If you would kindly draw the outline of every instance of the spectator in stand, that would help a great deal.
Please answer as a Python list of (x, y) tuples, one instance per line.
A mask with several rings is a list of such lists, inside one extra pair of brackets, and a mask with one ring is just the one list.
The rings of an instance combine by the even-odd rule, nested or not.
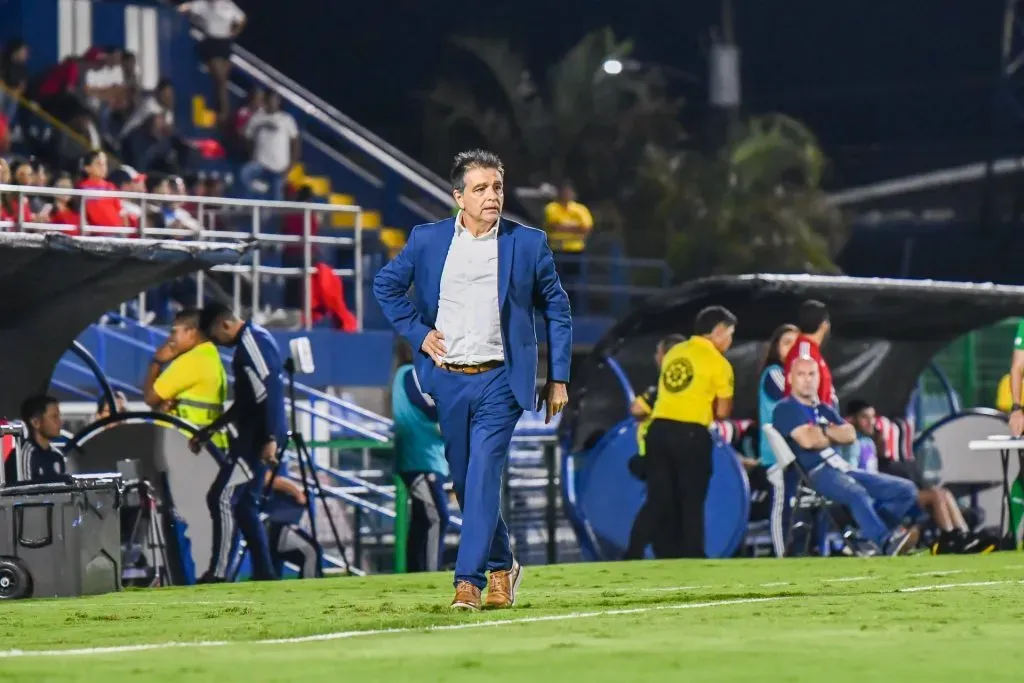
[(169, 79), (162, 79), (152, 93), (146, 96), (124, 126), (121, 133), (125, 158), (144, 172), (155, 169), (170, 174), (176, 174), (191, 164), (192, 146), (176, 132), (174, 111), (175, 103), (175, 91)]
[(174, 117), (175, 95), (173, 85), (169, 79), (161, 79), (153, 91), (143, 96), (142, 100), (132, 113), (121, 129), (119, 137), (124, 140), (137, 130), (141, 128), (151, 116), (162, 115), (168, 125), (173, 126), (175, 122)]
[(148, 202), (147, 207), (146, 228), (174, 228), (174, 222), (173, 209), (161, 201), (157, 200), (158, 195), (172, 195), (171, 177), (158, 173), (148, 173), (145, 180), (145, 191), (154, 197), (154, 201)]
[(6, 118), (9, 125), (13, 124), (19, 105), (19, 99), (25, 96), (28, 83), (28, 74), (27, 61), (29, 57), (29, 47), (23, 40), (12, 40), (6, 45), (0, 58), (0, 113)]
[[(546, 205), (544, 225), (552, 251), (556, 254), (567, 254), (576, 257), (583, 253), (589, 235), (593, 228), (593, 219), (589, 210), (584, 204), (577, 202), (574, 187), (570, 180), (564, 180), (559, 187), (557, 198)], [(558, 266), (563, 282), (573, 295), (579, 283), (580, 263), (575, 259), (559, 259)]]
[[(11, 179), (10, 168), (6, 160), (0, 156), (0, 185), (4, 185), (9, 184)], [(0, 193), (0, 220), (5, 222), (14, 220), (12, 216), (8, 214), (5, 208), (6, 200), (4, 193)], [(9, 227), (4, 227), (3, 230), (6, 231), (12, 229)]]
[(546, 205), (544, 227), (548, 235), (549, 244), (554, 252), (579, 254), (583, 252), (589, 235), (593, 228), (593, 219), (589, 209), (583, 204), (577, 201), (574, 187), (570, 180), (565, 180), (560, 185), (557, 198)]
[[(10, 192), (4, 199), (4, 208), (7, 214), (11, 216), (13, 220), (17, 220), (18, 215), (23, 223), (30, 222), (46, 222), (46, 215), (38, 216), (33, 213), (31, 207), (31, 198), (27, 195), (23, 194), (19, 196)], [(30, 161), (22, 159), (14, 159), (10, 165), (10, 171), (12, 178), (11, 184), (28, 187), (35, 187), (35, 169)]]
[(299, 132), (294, 118), (288, 113), (282, 110), (280, 95), (274, 91), (267, 94), (265, 110), (252, 115), (246, 129), (246, 138), (250, 140), (252, 145), (251, 161), (242, 168), (239, 175), (243, 190), (247, 195), (252, 195), (254, 181), (261, 180), (269, 185), (269, 195), (272, 200), (283, 200), (283, 191), (287, 173), (299, 157)]
[(121, 57), (121, 64), (125, 89), (126, 100), (130, 108), (137, 104), (140, 95), (139, 72), (135, 53), (127, 50), (122, 50)]
[[(52, 179), (49, 168), (43, 163), (37, 159), (33, 158), (29, 160), (33, 168), (33, 185), (36, 187), (50, 187)], [(32, 213), (38, 216), (48, 216), (50, 209), (47, 207), (52, 203), (49, 197), (39, 196), (30, 197), (30, 208)]]
[[(289, 277), (285, 280), (284, 307), (294, 309), (302, 309), (304, 305), (303, 294), (303, 284), (310, 277), (309, 273), (304, 277)], [(305, 265), (304, 260), (304, 250), (301, 243), (285, 243), (282, 252), (282, 266), (292, 268), (301, 268)], [(304, 232), (304, 217), (302, 211), (292, 211), (284, 215), (283, 222), (283, 234), (301, 238)], [(307, 184), (298, 189), (294, 198), (295, 202), (310, 202), (312, 198), (312, 190)], [(317, 236), (319, 229), (319, 214), (311, 211), (310, 220), (310, 236)], [(318, 245), (314, 244), (311, 247), (311, 258), (310, 265), (314, 266), (320, 259)]]
[[(137, 172), (133, 167), (122, 164), (120, 168), (111, 172), (107, 179), (114, 185), (117, 190), (125, 192), (136, 192), (143, 193), (147, 192), (146, 176)], [(121, 199), (122, 213), (130, 226), (135, 227), (140, 225), (142, 210), (141, 204), (129, 199)]]
[[(125, 227), (130, 224), (125, 217), (121, 200), (115, 197), (97, 197), (86, 200), (86, 218), (88, 227)], [(77, 185), (78, 189), (91, 190), (116, 191), (117, 187), (106, 179), (108, 175), (108, 164), (106, 155), (103, 151), (96, 150), (88, 152), (81, 160), (81, 170), (83, 178)], [(99, 232), (108, 236), (129, 236), (124, 233)], [(86, 230), (82, 230), (84, 234), (89, 234)]]
[[(186, 207), (183, 201), (174, 201), (167, 204), (170, 211), (170, 227), (191, 231), (192, 235), (184, 237), (176, 237), (176, 239), (195, 239), (203, 228)], [(181, 196), (188, 195), (188, 189), (182, 177), (178, 176), (170, 176), (166, 194)]]
[(218, 97), (219, 117), (220, 122), (227, 121), (230, 114), (230, 103), (228, 89), (228, 79), (231, 67), (230, 60), (234, 41), (245, 27), (246, 15), (232, 0), (196, 0), (179, 5), (179, 11), (192, 17), (206, 36), (198, 45), (198, 55), (208, 68), (214, 81)]
[(124, 113), (131, 105), (125, 84), (122, 60), (123, 49), (116, 47), (92, 48), (85, 55), (86, 61), (83, 76), (84, 87), (83, 92), (90, 109), (95, 114), (103, 135), (110, 135), (112, 131), (111, 122), (124, 117)]
[[(80, 215), (71, 197), (58, 195), (51, 198), (52, 202), (49, 214), (50, 222), (57, 227), (67, 226), (73, 230), (60, 230), (67, 235), (80, 235)], [(52, 185), (55, 189), (73, 189), (74, 183), (71, 174), (62, 171)]]
[(232, 144), (238, 151), (240, 156), (247, 157), (248, 147), (246, 132), (248, 124), (254, 114), (265, 111), (265, 92), (260, 86), (253, 86), (248, 92), (245, 104), (237, 109), (231, 132), (233, 140)]

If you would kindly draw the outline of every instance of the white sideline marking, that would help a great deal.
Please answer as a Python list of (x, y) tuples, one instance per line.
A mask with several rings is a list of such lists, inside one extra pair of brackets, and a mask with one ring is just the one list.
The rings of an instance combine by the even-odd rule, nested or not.
[(871, 580), (877, 577), (869, 576), (853, 576), (849, 577), (843, 577), (828, 579), (824, 579), (823, 582), (833, 583), (846, 582), (853, 582), (865, 580)]
[(787, 586), (792, 585), (791, 582), (782, 581), (780, 582), (775, 582), (765, 583), (759, 584), (759, 587), (772, 587)]
[(988, 581), (974, 582), (943, 584), (898, 589), (897, 592), (903, 593), (907, 593), (955, 588), (962, 587), (976, 587), (1000, 585), (1015, 583), (1024, 583), (1024, 581), (1016, 581), (1003, 580), (999, 581)]
[(401, 628), (347, 631), (308, 636), (248, 641), (213, 641), (173, 642), (103, 647), (54, 650), (16, 650), (0, 651), (0, 658), (73, 656), (116, 654), (178, 648), (201, 647), (220, 647), (230, 645), (257, 645), (296, 644), (338, 640), (377, 635), (463, 630), (510, 625), (573, 620), (598, 617), (640, 614), (661, 611), (671, 611), (779, 601), (792, 599), (787, 597), (766, 597), (723, 600), (611, 610), (497, 620), (433, 626), (418, 628)]
[(708, 585), (695, 585), (691, 586), (663, 587), (644, 588), (639, 590), (639, 592), (669, 592), (682, 591), (712, 588), (714, 586)]
[[(50, 657), (104, 655), (179, 648), (204, 648), (234, 645), (258, 645), (295, 644), (349, 639), (360, 637), (391, 634), (437, 632), (505, 626), (510, 625), (573, 620), (598, 617), (641, 614), (662, 611), (673, 611), (712, 607), (784, 601), (794, 599), (787, 596), (719, 600), (699, 603), (689, 603), (553, 615), (431, 626), (419, 628), (401, 628), (347, 631), (298, 637), (259, 640), (173, 642), (70, 649), (38, 650), (14, 650), (0, 651), (0, 659), (28, 657)], [(898, 589), (896, 593), (908, 593), (956, 588), (1001, 585), (1015, 583), (1024, 585), (1024, 580), (1005, 580), (929, 585)], [(872, 577), (846, 577), (842, 580), (858, 580)]]

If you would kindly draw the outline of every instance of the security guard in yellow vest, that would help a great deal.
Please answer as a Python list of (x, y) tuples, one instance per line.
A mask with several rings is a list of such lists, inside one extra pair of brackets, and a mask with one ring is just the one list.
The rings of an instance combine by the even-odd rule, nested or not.
[(662, 360), (657, 396), (646, 438), (647, 497), (634, 523), (626, 556), (629, 560), (643, 557), (645, 549), (658, 535), (665, 534), (668, 540), (659, 556), (704, 558), (704, 506), (712, 471), (713, 443), (709, 428), (713, 420), (727, 418), (731, 412), (734, 387), (733, 369), (724, 354), (730, 348), (736, 324), (736, 317), (722, 306), (709, 306), (697, 314), (690, 339), (669, 349)]
[[(199, 329), (199, 310), (185, 309), (176, 316), (167, 342), (156, 351), (149, 367), (143, 389), (145, 402), (153, 409), (173, 414), (198, 427), (207, 427), (223, 413), (227, 392), (226, 373), (217, 348)], [(212, 443), (224, 452), (228, 447), (228, 436), (224, 431), (213, 436)]]

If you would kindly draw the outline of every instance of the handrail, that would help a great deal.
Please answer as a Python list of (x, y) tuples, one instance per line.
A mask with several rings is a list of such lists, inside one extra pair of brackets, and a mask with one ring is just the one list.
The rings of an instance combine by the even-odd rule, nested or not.
[[(331, 404), (335, 407), (351, 412), (378, 422), (379, 425), (389, 431), (393, 424), (391, 420), (359, 406), (330, 395), (296, 381), (295, 386), (296, 391)], [(301, 410), (358, 433), (363, 433), (376, 441), (385, 441), (381, 434), (367, 431), (341, 418), (316, 411), (300, 407)], [(155, 348), (138, 339), (105, 326), (96, 326), (106, 335), (152, 354)], [(138, 322), (115, 313), (109, 313), (108, 318), (135, 326), (142, 327)], [(146, 327), (147, 332), (166, 338), (170, 333), (158, 328)], [(221, 360), (230, 363), (231, 359), (222, 353)], [(226, 373), (227, 377), (233, 381), (233, 375)]]
[[(399, 150), (358, 123), (313, 93), (236, 44), (231, 60), (234, 65), (265, 88), (276, 91), (294, 106), (332, 131), (449, 209), (454, 201), (450, 193), (449, 182)], [(506, 218), (521, 223), (526, 223), (525, 219), (506, 212)]]
[(243, 48), (235, 44), (231, 61), (234, 65), (264, 86), (277, 91), (295, 106), (332, 130), (370, 156), (376, 159), (396, 173), (446, 206), (450, 205), (453, 201), (447, 190), (448, 183), (440, 176), (406, 155), (310, 91)]
[(142, 202), (179, 203), (255, 208), (278, 209), (288, 209), (302, 211), (340, 213), (362, 213), (362, 208), (358, 206), (276, 200), (256, 200), (225, 197), (213, 197), (198, 195), (168, 195), (139, 192), (100, 190), (83, 190), (77, 189), (0, 184), (0, 192), (18, 193), (35, 196), (49, 196), (133, 199)]
[[(257, 244), (276, 243), (302, 244), (303, 260), (302, 267), (270, 267), (262, 265), (259, 252), (254, 252), (251, 264), (247, 266), (228, 265), (216, 266), (212, 270), (236, 273), (235, 307), (237, 312), (241, 305), (237, 275), (246, 271), (252, 274), (252, 309), (259, 305), (260, 278), (263, 274), (293, 276), (315, 273), (312, 250), (314, 244), (353, 246), (353, 269), (332, 269), (340, 277), (352, 276), (355, 281), (355, 315), (358, 329), (362, 329), (364, 312), (362, 208), (357, 206), (271, 200), (259, 200), (180, 195), (156, 195), (147, 193), (103, 190), (87, 190), (0, 184), (0, 193), (14, 194), (19, 204), (27, 197), (61, 197), (80, 198), (78, 209), (79, 224), (84, 237), (88, 234), (138, 236), (153, 235), (204, 239), (210, 237), (252, 242)], [(242, 232), (201, 229), (197, 231), (169, 228), (147, 228), (148, 206), (168, 203), (198, 204), (198, 218), (201, 227), (206, 206), (251, 208), (251, 232)], [(86, 204), (90, 198), (113, 198), (137, 200), (141, 213), (138, 227), (118, 226), (94, 226), (88, 224)], [(302, 235), (279, 235), (261, 231), (261, 210), (275, 210), (302, 211)], [(314, 212), (354, 214), (354, 237), (312, 235), (312, 216)], [(61, 232), (73, 231), (71, 227), (23, 220), (21, 210), (13, 220), (0, 221), (0, 230), (6, 229)], [(304, 280), (302, 308), (307, 329), (312, 325), (312, 297), (309, 279)], [(145, 305), (145, 293), (139, 296), (141, 310)], [(197, 296), (201, 296), (201, 289), (197, 289)]]
[[(57, 129), (62, 133), (81, 145), (85, 151), (92, 150), (92, 143), (86, 138), (63, 122), (53, 116), (34, 101), (17, 94), (0, 81), (0, 91), (6, 92), (6, 96), (15, 98), (22, 109), (29, 111), (43, 119), (45, 123)], [(123, 165), (120, 159), (107, 151), (108, 160), (113, 160), (115, 168)]]

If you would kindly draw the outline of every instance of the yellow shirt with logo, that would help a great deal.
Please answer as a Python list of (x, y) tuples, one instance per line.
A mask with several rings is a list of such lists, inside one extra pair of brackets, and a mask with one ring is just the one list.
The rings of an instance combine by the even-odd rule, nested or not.
[[(212, 342), (203, 342), (174, 359), (160, 374), (154, 384), (154, 391), (163, 400), (177, 401), (173, 414), (199, 427), (204, 427), (215, 421), (222, 413), (227, 394), (227, 384), (226, 373), (217, 348)], [(212, 442), (222, 450), (228, 446), (227, 433), (221, 432), (213, 437)]]
[(672, 347), (666, 354), (662, 363), (657, 396), (652, 415), (652, 419), (665, 419), (699, 424), (709, 426), (714, 418), (714, 399), (732, 399), (734, 391), (734, 376), (731, 364), (705, 336), (693, 336), (686, 341)]
[[(593, 218), (586, 206), (578, 202), (573, 201), (565, 205), (556, 201), (547, 204), (545, 208), (545, 230), (548, 236), (549, 245), (553, 251), (575, 253), (584, 251), (586, 237), (593, 228)], [(575, 231), (559, 230), (558, 226), (568, 223), (575, 223), (579, 228)]]

